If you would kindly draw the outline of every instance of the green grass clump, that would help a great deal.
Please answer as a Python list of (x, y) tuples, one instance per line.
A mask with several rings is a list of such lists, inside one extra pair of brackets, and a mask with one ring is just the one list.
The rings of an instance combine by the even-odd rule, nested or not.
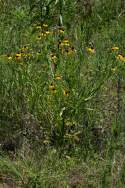
[(81, 187), (94, 187), (92, 188), (100, 187), (98, 188), (105, 187), (111, 187), (115, 185), (115, 187), (124, 187), (124, 162), (123, 155), (118, 152), (113, 156), (112, 160), (108, 159), (100, 158), (96, 155), (91, 158), (87, 158), (85, 162), (80, 156), (73, 157), (75, 156), (71, 156), (66, 155), (60, 158), (56, 150), (51, 150), (45, 155), (41, 156), (41, 161), (36, 161), (36, 159), (32, 156), (24, 158), (20, 157), (16, 158), (16, 161), (12, 161), (7, 158), (0, 158), (0, 168), (1, 178), (3, 182), (9, 182), (6, 180), (10, 179), (18, 187), (46, 187), (74, 187), (72, 186)]

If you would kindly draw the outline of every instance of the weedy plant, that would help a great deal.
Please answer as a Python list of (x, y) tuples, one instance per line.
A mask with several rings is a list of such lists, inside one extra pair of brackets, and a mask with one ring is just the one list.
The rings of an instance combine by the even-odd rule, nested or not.
[[(21, 185), (37, 187), (43, 186), (41, 170), (37, 168), (41, 156), (45, 153), (49, 155), (48, 162), (51, 157), (50, 151), (55, 151), (58, 156), (57, 158), (70, 160), (73, 156), (81, 156), (86, 161), (93, 157), (93, 161), (105, 159), (106, 165), (101, 175), (95, 187), (99, 186), (105, 187), (106, 185), (113, 186), (115, 181), (115, 176), (118, 177), (117, 182), (121, 187), (124, 180), (124, 169), (123, 171), (115, 150), (119, 153), (124, 144), (124, 75), (124, 64), (125, 60), (124, 53), (124, 13), (121, 7), (121, 2), (113, 1), (108, 1), (97, 2), (85, 1), (82, 8), (82, 1), (71, 1), (49, 0), (43, 1), (40, 0), (36, 1), (24, 1), (17, 5), (15, 0), (10, 10), (7, 1), (0, 5), (6, 7), (2, 13), (1, 21), (0, 68), (0, 85), (1, 89), (0, 94), (0, 141), (3, 147), (9, 140), (16, 138), (16, 134), (23, 137), (21, 147), (17, 153), (22, 166), (20, 170), (21, 178)], [(32, 165), (27, 167), (29, 175), (24, 178), (27, 169), (23, 174), (23, 167), (31, 162), (27, 162), (27, 155), (38, 159), (38, 164), (33, 165), (34, 169), (30, 169)], [(120, 164), (120, 169), (119, 174), (114, 174), (115, 165)], [(84, 177), (78, 175), (73, 172), (73, 176), (83, 182)], [(75, 185), (63, 181), (63, 185), (71, 187)], [(44, 186), (50, 186), (50, 181), (47, 185), (48, 176)], [(3, 153), (11, 156), (10, 151)], [(119, 180), (121, 172), (123, 180)], [(25, 160), (27, 164), (22, 165)], [(106, 178), (109, 174), (110, 179)], [(112, 5), (109, 11), (109, 5)], [(68, 13), (69, 9), (72, 12)], [(6, 164), (10, 162), (7, 160)]]

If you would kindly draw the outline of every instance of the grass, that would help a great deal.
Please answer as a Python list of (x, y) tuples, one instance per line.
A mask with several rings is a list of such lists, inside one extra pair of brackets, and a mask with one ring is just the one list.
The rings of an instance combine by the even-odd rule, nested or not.
[(124, 178), (125, 174), (124, 169), (124, 80), (125, 73), (124, 30), (124, 12), (121, 6), (121, 1), (106, 1), (91, 3), (86, 6), (74, 0), (72, 2), (66, 1), (37, 1), (31, 2), (23, 0), (19, 5), (13, 0), (13, 5), (9, 6), (8, 2), (0, 2), (1, 8), (0, 36), (1, 40), (0, 47), (0, 142), (0, 181), (6, 183), (19, 187), (55, 187), (67, 187), (71, 188), (76, 187), (94, 188), (113, 187), (124, 187), (125, 182)]
[(17, 157), (15, 162), (5, 157), (0, 159), (0, 164), (2, 176), (7, 178), (7, 173), (17, 185), (23, 187), (71, 187), (75, 186), (80, 187), (107, 187), (105, 186), (112, 187), (124, 187), (124, 166), (123, 168), (124, 162), (124, 154), (119, 153), (119, 151), (115, 153), (112, 159), (105, 159), (96, 155), (95, 155), (84, 160), (80, 157), (76, 156), (70, 157), (66, 155), (60, 158), (55, 150), (51, 150), (45, 155), (41, 155), (41, 162), (36, 161), (32, 155), (32, 159), (27, 157), (23, 158)]

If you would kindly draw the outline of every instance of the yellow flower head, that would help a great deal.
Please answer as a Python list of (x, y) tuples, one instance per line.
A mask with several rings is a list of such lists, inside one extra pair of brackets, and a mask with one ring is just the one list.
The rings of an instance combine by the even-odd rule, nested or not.
[(56, 75), (55, 78), (57, 80), (61, 80), (63, 78), (59, 75)]
[(121, 54), (118, 54), (116, 58), (119, 60), (123, 61), (124, 63), (125, 61), (125, 56)]
[(66, 37), (63, 41), (63, 43), (69, 43), (69, 41)]
[(54, 62), (57, 60), (57, 56), (53, 53), (51, 53), (50, 56), (50, 60)]
[(48, 31), (45, 31), (45, 34), (48, 35), (50, 34), (50, 31), (46, 30)]
[(62, 39), (64, 40), (58, 42), (58, 48), (61, 49), (65, 48), (66, 47), (70, 46), (69, 41), (69, 40), (65, 38), (66, 39)]
[(29, 49), (27, 48), (29, 47), (25, 46), (21, 48), (21, 53), (23, 53), (27, 51)]
[(46, 36), (47, 35), (43, 32), (41, 32), (39, 36), (40, 36), (40, 40), (42, 36)]
[(65, 28), (61, 27), (58, 29), (59, 33), (63, 34), (64, 33), (64, 29)]
[(76, 52), (75, 48), (72, 46), (70, 47), (66, 50), (67, 54), (69, 54), (69, 55), (74, 53), (75, 52)]
[(40, 29), (41, 29), (41, 26), (39, 25), (35, 28)]
[(95, 54), (95, 52), (96, 52), (94, 48), (92, 48), (88, 47), (87, 49), (86, 47), (86, 50), (88, 53)]
[(63, 95), (68, 97), (70, 93), (70, 91), (66, 89), (66, 90), (63, 91)]
[(41, 35), (38, 35), (37, 38), (37, 40), (41, 40)]
[(54, 84), (52, 82), (49, 86), (49, 90), (55, 93), (56, 92), (56, 88)]
[(41, 37), (45, 37), (51, 33), (50, 31), (46, 30), (47, 31), (43, 31), (39, 34), (38, 39), (41, 39)]
[(47, 28), (49, 26), (46, 24), (41, 25), (45, 28)]
[(30, 58), (29, 59), (33, 57), (33, 54), (29, 53), (28, 54), (27, 52), (26, 57)]
[(112, 46), (112, 51), (114, 51), (114, 52), (119, 50), (119, 47), (115, 46), (113, 48)]
[(62, 45), (67, 46), (71, 45), (69, 43), (69, 41), (66, 37), (62, 42)]
[(60, 40), (58, 43), (58, 48), (61, 49), (62, 49), (62, 48), (64, 45)]
[(21, 53), (17, 53), (16, 56), (16, 60), (20, 60), (21, 58)]

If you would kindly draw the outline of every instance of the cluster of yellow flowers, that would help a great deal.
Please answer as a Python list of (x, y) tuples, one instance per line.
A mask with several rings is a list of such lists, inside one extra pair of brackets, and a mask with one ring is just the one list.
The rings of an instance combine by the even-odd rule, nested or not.
[(59, 40), (58, 45), (58, 49), (60, 50), (62, 54), (66, 53), (66, 54), (70, 55), (76, 52), (76, 50), (74, 46), (72, 46), (67, 38), (62, 39), (64, 40)]
[[(120, 53), (119, 52), (119, 47), (117, 46), (113, 46), (111, 49), (113, 53), (114, 51), (116, 55), (116, 59), (122, 62), (125, 62), (125, 55), (124, 55)], [(119, 71), (119, 70), (118, 66), (116, 66), (111, 69), (113, 73), (115, 73)]]
[(58, 31), (60, 34), (64, 34), (64, 30), (65, 31), (64, 27), (59, 27)]
[(56, 93), (56, 87), (54, 83), (51, 83), (49, 86), (49, 90), (53, 92), (54, 93)]
[(42, 24), (42, 26), (40, 25), (35, 25), (36, 30), (37, 28), (38, 33), (37, 40), (41, 40), (43, 38), (41, 37), (46, 37), (50, 34), (52, 33), (48, 30), (48, 25), (46, 24)]
[[(52, 50), (56, 52), (53, 52), (49, 53), (49, 58), (51, 62), (56, 63), (58, 58), (57, 57), (57, 52), (59, 49), (61, 54), (63, 53), (72, 54), (76, 51), (74, 47), (74, 46), (71, 45), (68, 39), (63, 36), (61, 36), (61, 41), (60, 39), (56, 44), (56, 46), (53, 45), (53, 47), (56, 49)], [(30, 58), (34, 57), (39, 54), (40, 55), (42, 55), (37, 52), (36, 53), (32, 51), (31, 53), (27, 45), (24, 46), (16, 53), (10, 54), (7, 55), (8, 60), (17, 60), (15, 61), (25, 60), (22, 58), (27, 58), (32, 59)], [(53, 33), (53, 37), (54, 35), (55, 30), (49, 31), (48, 26), (47, 24), (43, 24), (41, 25), (32, 25), (35, 27), (37, 35), (37, 39), (41, 40), (42, 38), (43, 37), (44, 37), (50, 34), (51, 33)], [(64, 31), (64, 27), (60, 27), (56, 29), (59, 36), (58, 36), (57, 38), (57, 36), (54, 38), (58, 40), (58, 38), (59, 37), (60, 37), (60, 34), (63, 35), (65, 30)], [(46, 44), (50, 44), (48, 41), (50, 40), (46, 41), (49, 43)], [(51, 42), (53, 41), (54, 43), (53, 39)]]
[(18, 61), (24, 59), (22, 58), (26, 58), (30, 59), (34, 56), (33, 55), (30, 51), (27, 50), (29, 50), (28, 47), (29, 46), (23, 46), (17, 53), (9, 54), (7, 56), (8, 60), (17, 60)]
[[(124, 62), (125, 62), (125, 55), (121, 54), (117, 54), (116, 59), (121, 61)], [(115, 46), (113, 46), (112, 49), (113, 52), (118, 52), (119, 51), (119, 47)]]
[(118, 60), (125, 62), (125, 56), (121, 54), (118, 54), (117, 57)]
[[(56, 33), (57, 34), (59, 35), (54, 38), (56, 41), (56, 45), (55, 42), (52, 38), (52, 41), (49, 43), (44, 42), (47, 44), (46, 46), (52, 42), (54, 42), (55, 46), (52, 44), (49, 53), (48, 57), (50, 61), (52, 66), (57, 66), (58, 58), (59, 60), (60, 55), (62, 55), (69, 54), (67, 55), (75, 54), (76, 50), (75, 48), (70, 41), (65, 35), (65, 31), (64, 27), (58, 27)], [(22, 58), (26, 58), (30, 59), (36, 55), (40, 54), (41, 55), (41, 51), (40, 46), (36, 48), (40, 49), (40, 53), (39, 52), (35, 53), (36, 52), (31, 51), (27, 45), (25, 45), (16, 53), (7, 55), (8, 60), (14, 60), (19, 61), (24, 59)], [(36, 30), (37, 34), (37, 39), (40, 40), (44, 37), (48, 36), (49, 34), (53, 34), (54, 37), (54, 34), (55, 30), (49, 31), (49, 28), (47, 24), (44, 24), (40, 25), (36, 25), (34, 26)], [(55, 82), (56, 81), (62, 80), (62, 76), (59, 74), (55, 74), (57, 69), (53, 68), (55, 76), (54, 78), (54, 82), (50, 83), (49, 87), (49, 91), (53, 92), (51, 93), (55, 93), (57, 92), (57, 88)], [(119, 52), (119, 47), (115, 46), (114, 46), (111, 48), (112, 52), (115, 52), (116, 58), (118, 60), (125, 62), (125, 56), (121, 54), (117, 53)], [(86, 47), (86, 52), (91, 55), (97, 54), (96, 53), (96, 48), (92, 47)], [(63, 90), (63, 95), (67, 97), (70, 95), (70, 90), (66, 88), (64, 89)], [(114, 73), (116, 71), (116, 67), (111, 69)], [(48, 53), (48, 46), (46, 49), (47, 55)], [(37, 43), (41, 44), (41, 42), (39, 42)], [(47, 41), (49, 41), (48, 39)], [(36, 41), (36, 38), (35, 39)]]

